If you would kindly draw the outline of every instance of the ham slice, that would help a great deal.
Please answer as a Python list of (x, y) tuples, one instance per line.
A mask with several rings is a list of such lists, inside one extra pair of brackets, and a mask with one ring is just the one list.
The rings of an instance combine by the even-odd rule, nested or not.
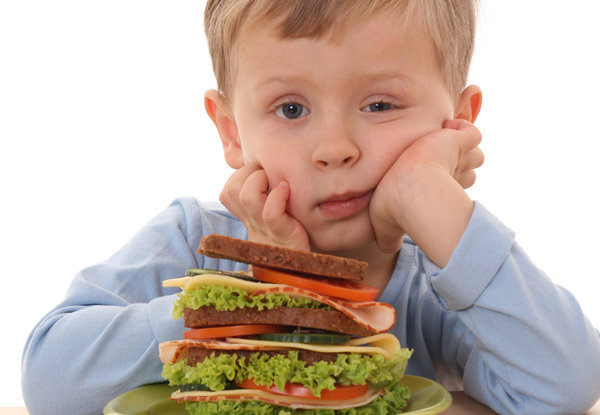
[(197, 391), (183, 392), (177, 391), (172, 394), (170, 398), (178, 402), (202, 401), (237, 400), (258, 400), (272, 405), (288, 407), (294, 409), (341, 409), (365, 406), (375, 400), (379, 395), (381, 391), (372, 388), (364, 395), (356, 398), (345, 400), (329, 400), (302, 398), (286, 395), (282, 395), (260, 390), (246, 389), (227, 390), (215, 392)]
[(176, 362), (187, 358), (189, 349), (194, 347), (198, 348), (218, 350), (252, 350), (256, 351), (267, 350), (286, 350), (292, 348), (281, 346), (270, 346), (258, 344), (237, 344), (211, 339), (207, 340), (176, 340), (165, 342), (159, 344), (159, 358), (163, 364)]
[(246, 291), (252, 295), (256, 295), (268, 293), (279, 293), (286, 294), (293, 298), (306, 298), (323, 303), (345, 314), (370, 331), (376, 333), (382, 333), (392, 328), (396, 317), (395, 310), (390, 304), (372, 301), (368, 302), (358, 302), (334, 299), (305, 289), (286, 285), (247, 281), (228, 276), (215, 274), (204, 274), (196, 276), (179, 278), (165, 281), (163, 285), (169, 287), (178, 287), (186, 291), (190, 291), (201, 285), (219, 285), (235, 287)]
[(352, 339), (347, 343), (338, 345), (320, 345), (307, 343), (285, 342), (280, 342), (239, 338), (229, 338), (224, 341), (210, 339), (206, 340), (177, 340), (161, 343), (159, 347), (159, 358), (164, 363), (172, 363), (187, 358), (189, 348), (196, 347), (205, 349), (224, 350), (229, 350), (233, 353), (237, 350), (252, 350), (256, 351), (269, 350), (282, 350), (299, 349), (325, 353), (358, 353), (374, 355), (379, 354), (383, 355), (384, 359), (390, 359), (394, 352), (401, 350), (400, 344), (396, 337), (387, 333)]

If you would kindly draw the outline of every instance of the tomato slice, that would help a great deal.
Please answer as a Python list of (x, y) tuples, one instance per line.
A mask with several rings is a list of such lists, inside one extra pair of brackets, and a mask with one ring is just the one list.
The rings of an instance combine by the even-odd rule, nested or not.
[(217, 338), (252, 335), (256, 334), (284, 332), (289, 330), (288, 326), (264, 324), (252, 324), (250, 325), (222, 326), (201, 328), (199, 329), (191, 329), (183, 332), (183, 338), (187, 340), (199, 340), (213, 338)]
[(304, 277), (269, 269), (253, 266), (252, 271), (253, 277), (264, 282), (284, 284), (310, 290), (323, 295), (359, 302), (368, 301), (373, 301), (377, 297), (378, 289), (352, 280), (340, 280), (308, 277)]
[(252, 379), (245, 379), (243, 382), (235, 384), (238, 386), (247, 389), (256, 389), (278, 394), (287, 395), (303, 398), (330, 400), (346, 400), (355, 398), (363, 395), (368, 392), (368, 385), (350, 385), (346, 386), (337, 384), (335, 390), (321, 390), (321, 398), (315, 397), (310, 389), (298, 383), (287, 383), (283, 391), (277, 388), (274, 384), (270, 386), (257, 385)]

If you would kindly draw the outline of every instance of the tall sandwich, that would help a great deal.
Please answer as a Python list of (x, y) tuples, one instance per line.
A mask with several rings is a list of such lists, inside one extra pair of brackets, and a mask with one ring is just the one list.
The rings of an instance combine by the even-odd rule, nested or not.
[(211, 270), (189, 270), (186, 277), (166, 281), (164, 285), (179, 287), (183, 290), (174, 306), (173, 318), (182, 318), (189, 329), (183, 332), (183, 339), (160, 343), (160, 358), (164, 365), (163, 375), (171, 384), (180, 387), (170, 398), (178, 402), (184, 402), (190, 414), (376, 414), (380, 415), (400, 413), (410, 395), (408, 390), (401, 382), (411, 350), (401, 348), (397, 338), (387, 332), (395, 322), (395, 312), (391, 305), (374, 301), (378, 291), (362, 283), (366, 273), (366, 263), (350, 259), (271, 246), (218, 235), (209, 235), (202, 239), (199, 252), (208, 256), (233, 260), (250, 264), (250, 273), (234, 273)]

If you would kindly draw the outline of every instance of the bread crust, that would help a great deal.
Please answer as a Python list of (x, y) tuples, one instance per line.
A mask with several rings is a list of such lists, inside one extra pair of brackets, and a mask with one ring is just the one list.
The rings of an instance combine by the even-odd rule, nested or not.
[(218, 311), (212, 306), (203, 306), (197, 309), (185, 308), (184, 313), (185, 326), (189, 328), (199, 328), (217, 326), (256, 324), (267, 324), (284, 325), (316, 329), (362, 337), (372, 335), (372, 332), (341, 312), (336, 310), (307, 309), (276, 306), (270, 310), (259, 310), (252, 308), (241, 308), (230, 311)]
[(290, 271), (307, 275), (332, 278), (338, 278), (361, 281), (366, 278), (367, 262), (331, 255), (317, 253), (258, 243), (221, 235), (211, 234), (202, 237), (198, 252), (209, 257), (226, 259), (284, 271)]

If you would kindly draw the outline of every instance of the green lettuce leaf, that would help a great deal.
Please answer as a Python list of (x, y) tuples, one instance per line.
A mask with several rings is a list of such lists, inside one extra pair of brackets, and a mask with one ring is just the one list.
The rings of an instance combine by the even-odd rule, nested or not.
[(371, 403), (362, 407), (337, 410), (325, 409), (311, 410), (280, 407), (257, 401), (228, 401), (226, 400), (214, 402), (186, 402), (186, 408), (191, 415), (216, 415), (220, 414), (243, 415), (384, 415), (401, 413), (407, 402), (410, 397), (410, 392), (407, 387), (397, 382), (395, 382), (385, 387), (385, 394), (378, 397)]
[(193, 368), (187, 364), (187, 359), (179, 361), (173, 364), (165, 364), (163, 367), (162, 376), (169, 381), (169, 385), (196, 384), (202, 384), (214, 391), (220, 391), (225, 389), (228, 383), (231, 383), (235, 378), (239, 366), (237, 364), (237, 356), (223, 353), (215, 357), (213, 353), (210, 357), (204, 360), (201, 367)]
[(413, 352), (408, 349), (402, 349), (386, 360), (380, 355), (371, 356), (366, 354), (348, 353), (340, 353), (334, 362), (323, 361), (308, 365), (303, 361), (298, 359), (298, 351), (292, 350), (285, 354), (270, 355), (258, 352), (250, 355), (248, 359), (223, 353), (215, 357), (214, 353), (194, 367), (189, 366), (186, 360), (164, 365), (162, 376), (168, 380), (170, 385), (193, 384), (202, 384), (213, 390), (223, 390), (231, 381), (240, 382), (249, 378), (259, 385), (269, 386), (274, 384), (283, 391), (286, 383), (299, 383), (310, 389), (315, 396), (320, 397), (322, 389), (333, 390), (336, 383), (344, 385), (363, 385), (367, 382), (373, 385), (382, 387), (402, 377), (408, 360)]
[(276, 306), (318, 309), (331, 309), (331, 307), (316, 301), (305, 298), (291, 298), (289, 295), (280, 293), (269, 293), (265, 294), (251, 295), (244, 290), (227, 286), (209, 285), (197, 287), (191, 291), (179, 293), (178, 298), (174, 303), (173, 318), (176, 319), (183, 317), (183, 313), (185, 308), (197, 309), (203, 306), (213, 306), (219, 311), (230, 311), (240, 308), (248, 307), (257, 309), (261, 311), (265, 309), (272, 309)]

